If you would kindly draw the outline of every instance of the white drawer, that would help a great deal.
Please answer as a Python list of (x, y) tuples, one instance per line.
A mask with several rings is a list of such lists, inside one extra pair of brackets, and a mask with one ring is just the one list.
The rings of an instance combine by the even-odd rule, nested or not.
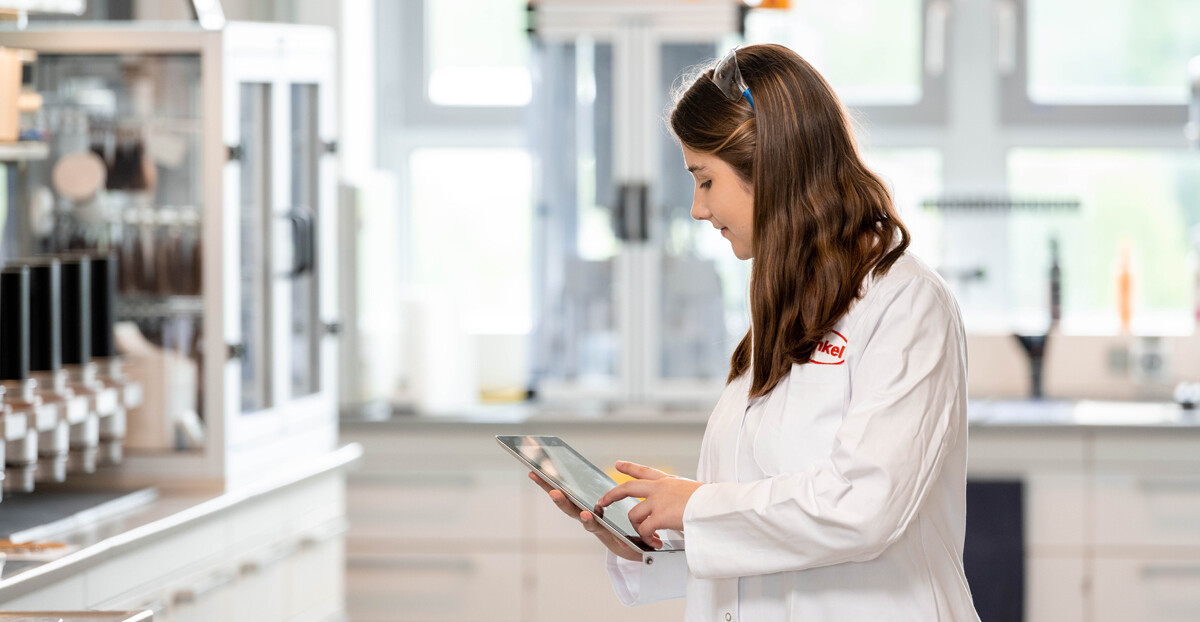
[(347, 504), (352, 536), (356, 538), (380, 538), (421, 540), (518, 540), (529, 526), (522, 523), (522, 487), (533, 486), (520, 467), (507, 470), (407, 471), (389, 473), (361, 472), (351, 474), (347, 494)]
[(352, 556), (347, 560), (347, 611), (351, 620), (378, 622), (519, 622), (522, 618), (523, 569), (521, 555), (517, 553), (505, 554), (474, 553), (459, 555), (397, 555), (377, 558)]
[(1051, 432), (1028, 429), (991, 428), (983, 425), (970, 428), (968, 443), (968, 476), (973, 477), (994, 477), (1009, 478), (1027, 473), (1054, 470), (1082, 471), (1085, 467), (1086, 443), (1084, 436), (1075, 430), (1058, 430)]
[(284, 566), (285, 558), (279, 557), (266, 558), (260, 555), (252, 559), (243, 560), (239, 565), (238, 578), (234, 586), (234, 604), (237, 622), (285, 622), (284, 612), (286, 605), (287, 572)]
[[(193, 600), (180, 600), (177, 596), (173, 597), (168, 609), (168, 622), (210, 622), (218, 620), (242, 620), (234, 616), (235, 588), (232, 581), (210, 589), (206, 589)], [(155, 620), (160, 618), (156, 615)]]
[(1095, 520), (1097, 545), (1104, 546), (1143, 545), (1148, 546), (1200, 546), (1200, 474), (1195, 471), (1185, 474), (1179, 471), (1157, 472), (1148, 469), (1115, 471), (1099, 467), (1095, 479)]
[(203, 520), (195, 526), (184, 527), (181, 531), (144, 545), (100, 564), (86, 571), (86, 581), (87, 599), (90, 606), (109, 600), (144, 586), (149, 587), (178, 572), (186, 572), (185, 567), (209, 560), (227, 550), (229, 542), (228, 523), (220, 517)]
[(1085, 563), (1081, 550), (1078, 556), (1065, 557), (1029, 555), (1026, 559), (1025, 600), (1025, 621), (1030, 622), (1060, 622), (1084, 620), (1085, 600)]
[(344, 575), (341, 571), (345, 562), (344, 539), (339, 536), (331, 539), (319, 541), (303, 538), (295, 553), (283, 562), (286, 577), (287, 593), (285, 599), (284, 620), (307, 619), (329, 619), (342, 612), (344, 600)]
[(1023, 477), (1024, 495), (1025, 537), (1028, 547), (1051, 546), (1083, 546), (1085, 542), (1085, 526), (1088, 521), (1085, 510), (1086, 481), (1082, 473), (1036, 472)]
[(1200, 618), (1200, 557), (1193, 559), (1117, 559), (1099, 558), (1095, 560), (1094, 621), (1099, 622), (1194, 622)]
[(660, 622), (666, 620), (682, 620), (684, 616), (684, 600), (677, 600), (630, 608), (620, 604), (613, 590), (605, 565), (606, 552), (597, 542), (592, 551), (580, 553), (540, 553), (534, 557), (537, 579), (532, 604), (534, 622), (558, 622), (569, 619), (602, 620), (620, 620), (624, 622)]
[(1163, 463), (1175, 468), (1194, 470), (1200, 467), (1200, 435), (1193, 430), (1176, 430), (1168, 428), (1162, 431), (1140, 431), (1136, 435), (1125, 431), (1098, 431), (1094, 440), (1095, 459), (1098, 463), (1113, 462)]

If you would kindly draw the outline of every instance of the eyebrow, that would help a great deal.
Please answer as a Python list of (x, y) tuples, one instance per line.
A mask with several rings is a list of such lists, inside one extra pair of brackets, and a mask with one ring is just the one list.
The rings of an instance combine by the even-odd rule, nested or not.
[(703, 170), (705, 167), (699, 164), (697, 165), (688, 166), (686, 170), (690, 173), (694, 173), (699, 170)]

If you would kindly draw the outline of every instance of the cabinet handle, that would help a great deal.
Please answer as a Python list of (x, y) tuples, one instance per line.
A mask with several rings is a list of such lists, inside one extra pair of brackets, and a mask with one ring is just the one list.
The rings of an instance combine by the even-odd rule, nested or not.
[(316, 223), (315, 215), (311, 209), (305, 206), (295, 206), (288, 212), (287, 217), (292, 222), (293, 243), (293, 265), (289, 275), (294, 278), (313, 271), (315, 267)]
[(209, 576), (175, 592), (172, 596), (172, 603), (177, 606), (181, 604), (192, 603), (221, 587), (230, 583), (236, 578), (232, 572), (221, 572)]

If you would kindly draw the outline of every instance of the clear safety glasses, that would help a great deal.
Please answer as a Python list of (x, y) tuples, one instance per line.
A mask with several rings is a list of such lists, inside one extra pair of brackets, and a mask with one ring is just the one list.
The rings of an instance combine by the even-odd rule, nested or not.
[(737, 61), (735, 47), (717, 63), (713, 71), (712, 80), (729, 101), (736, 101), (744, 96), (754, 110), (754, 101), (748, 88), (740, 72)]

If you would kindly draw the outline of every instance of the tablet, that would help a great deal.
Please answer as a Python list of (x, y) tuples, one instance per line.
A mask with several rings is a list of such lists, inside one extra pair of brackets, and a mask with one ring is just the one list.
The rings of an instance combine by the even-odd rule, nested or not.
[(553, 487), (561, 491), (581, 510), (591, 511), (603, 526), (634, 549), (646, 552), (676, 551), (683, 550), (683, 541), (664, 537), (664, 532), (658, 532), (663, 547), (656, 549), (645, 543), (632, 526), (628, 513), (639, 501), (635, 498), (625, 498), (609, 505), (600, 512), (595, 506), (603, 495), (616, 486), (617, 482), (559, 438), (555, 436), (500, 435), (495, 438), (506, 449)]

